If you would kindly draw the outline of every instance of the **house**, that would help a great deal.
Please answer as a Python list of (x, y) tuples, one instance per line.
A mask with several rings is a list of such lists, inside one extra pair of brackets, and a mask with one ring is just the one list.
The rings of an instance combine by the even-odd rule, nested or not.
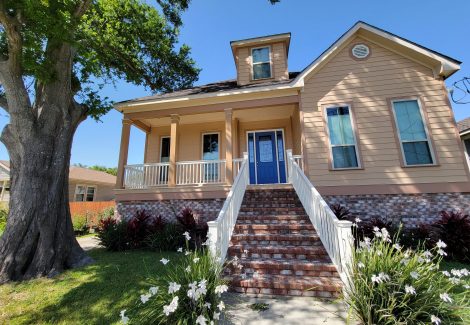
[(467, 161), (470, 162), (470, 118), (465, 118), (467, 119), (462, 120), (457, 123), (458, 127), (458, 130), (461, 138), (464, 149), (465, 154), (467, 158)]
[[(116, 194), (117, 212), (126, 219), (142, 208), (170, 218), (174, 208), (190, 207), (200, 217), (208, 221), (212, 249), (224, 257), (239, 256), (253, 275), (237, 279), (233, 285), (243, 292), (308, 295), (306, 288), (316, 286), (321, 279), (324, 288), (310, 294), (326, 297), (333, 295), (337, 273), (344, 279), (344, 263), (348, 260), (350, 245), (350, 223), (337, 220), (328, 206), (337, 202), (363, 218), (378, 216), (399, 220), (409, 226), (432, 221), (441, 210), (470, 209), (470, 186), (467, 162), (463, 154), (444, 80), (459, 70), (461, 62), (364, 22), (358, 22), (300, 72), (288, 71), (288, 57), (290, 53), (290, 33), (230, 41), (236, 72), (236, 79), (217, 82), (170, 93), (160, 94), (117, 103), (114, 108), (123, 114)], [(127, 158), (131, 125), (146, 133), (144, 164), (128, 166)], [(320, 262), (312, 240), (317, 234), (320, 238), (330, 264)], [(323, 279), (318, 272), (329, 275)]]
[[(114, 199), (114, 195), (113, 191), (116, 183), (116, 177), (107, 173), (103, 172), (75, 166), (71, 166), (69, 172), (69, 201), (109, 201)], [(10, 165), (9, 161), (0, 160), (0, 201), (9, 201), (10, 170)]]

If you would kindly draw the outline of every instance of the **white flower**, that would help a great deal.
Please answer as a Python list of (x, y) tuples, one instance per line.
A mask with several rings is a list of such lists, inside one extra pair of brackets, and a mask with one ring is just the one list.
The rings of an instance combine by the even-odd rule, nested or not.
[(125, 314), (126, 310), (121, 310), (120, 314), (121, 320), (121, 321), (123, 324), (127, 324), (129, 321), (129, 317), (125, 316)]
[(408, 295), (409, 294), (415, 295), (416, 293), (416, 291), (414, 287), (407, 285), (405, 285), (405, 291)]
[(186, 240), (189, 241), (191, 238), (191, 236), (190, 236), (188, 231), (184, 232), (183, 235), (184, 235)]
[(452, 275), (447, 271), (442, 271), (442, 272), (445, 276), (449, 277)]
[(452, 275), (456, 276), (454, 277), (459, 277), (459, 278), (463, 276), (462, 272), (460, 270), (452, 269), (451, 271)]
[(444, 294), (440, 294), (440, 298), (445, 302), (451, 303), (453, 301), (451, 297), (446, 293), (442, 293)]
[(444, 250), (440, 249), (436, 252), (440, 255), (443, 256), (447, 256), (447, 254)]
[(181, 247), (180, 246), (177, 250), (177, 252), (182, 253), (183, 252), (183, 248)]
[(185, 269), (185, 271), (189, 273), (190, 271), (191, 273), (191, 267), (189, 266), (188, 265)]
[(400, 244), (396, 243), (392, 246), (397, 250), (401, 250), (402, 246)]
[(437, 325), (440, 325), (441, 324), (441, 320), (436, 316), (435, 315), (431, 315), (431, 322)]
[(215, 291), (216, 294), (221, 294), (227, 291), (228, 290), (228, 286), (226, 285), (218, 285), (220, 286), (216, 286)]
[(440, 248), (446, 248), (447, 246), (443, 241), (439, 240), (436, 244), (437, 247)]
[(381, 231), (383, 240), (386, 241), (391, 242), (390, 236), (388, 230), (386, 228), (382, 228)]
[(418, 263), (424, 263), (426, 260), (420, 256), (421, 257), (418, 257), (417, 261), (418, 259)]
[(423, 253), (424, 257), (428, 258), (431, 258), (433, 256), (431, 252), (428, 250), (427, 250)]
[(408, 258), (403, 258), (400, 262), (401, 264), (406, 265), (409, 263), (410, 259)]
[(449, 281), (453, 284), (459, 284), (461, 280), (459, 278), (455, 277), (451, 277), (450, 279), (449, 277)]
[(179, 298), (178, 296), (175, 296), (169, 305), (167, 305), (163, 306), (163, 311), (166, 316), (168, 316), (176, 310), (178, 306), (178, 302)]
[(410, 273), (410, 276), (414, 279), (418, 279), (419, 277), (419, 273), (418, 272), (414, 272), (414, 271)]
[(150, 299), (151, 295), (149, 294), (142, 294), (140, 297), (142, 303), (144, 304)]
[(372, 278), (371, 279), (373, 283), (382, 283), (383, 281), (381, 277), (379, 276), (381, 275), (372, 275)]
[(356, 217), (355, 220), (356, 224), (357, 223), (363, 222), (362, 221), (360, 218)]
[(165, 265), (170, 261), (168, 259), (164, 258), (163, 258), (159, 261), (163, 264)]
[(203, 315), (199, 315), (197, 319), (196, 320), (196, 325), (205, 325), (207, 324), (207, 320)]
[(218, 320), (219, 320), (220, 316), (220, 313), (216, 312), (214, 312), (213, 317), (213, 319)]
[(460, 270), (460, 271), (462, 275), (462, 276), (466, 276), (470, 275), (470, 272), (465, 268), (463, 269)]
[(158, 287), (151, 287), (150, 289), (149, 287), (149, 292), (152, 296), (157, 294), (158, 290)]
[(203, 305), (207, 308), (210, 309), (211, 309), (211, 303), (207, 302)]
[(193, 262), (196, 263), (201, 259), (197, 257), (193, 259)]
[(225, 309), (225, 305), (223, 301), (220, 301), (220, 302), (217, 307), (219, 307), (217, 308), (221, 311)]
[(374, 232), (380, 232), (380, 230), (376, 225), (373, 229)]
[(189, 284), (190, 289), (187, 292), (187, 296), (193, 300), (196, 301), (202, 296), (204, 296), (207, 292), (206, 283), (207, 285), (207, 280), (202, 280), (199, 284), (196, 282)]
[(382, 256), (382, 252), (381, 251), (377, 251), (377, 255), (380, 256)]
[(243, 273), (239, 276), (243, 279), (246, 279), (247, 276), (246, 273)]
[(381, 276), (384, 281), (390, 281), (390, 279), (389, 275), (386, 274), (381, 272), (379, 275), (380, 276)]
[(359, 246), (361, 247), (359, 248), (364, 248), (368, 250), (371, 248), (371, 239), (367, 237), (364, 237), (364, 241), (360, 241)]
[(190, 255), (190, 251), (186, 250), (185, 252), (185, 256)]
[(360, 268), (364, 268), (365, 267), (364, 263), (360, 262), (356, 265)]
[(464, 287), (464, 288), (468, 290), (469, 288), (470, 290), (470, 285), (465, 284)]
[(170, 282), (168, 290), (168, 293), (171, 294), (177, 292), (181, 287), (181, 285), (176, 283), (177, 282)]

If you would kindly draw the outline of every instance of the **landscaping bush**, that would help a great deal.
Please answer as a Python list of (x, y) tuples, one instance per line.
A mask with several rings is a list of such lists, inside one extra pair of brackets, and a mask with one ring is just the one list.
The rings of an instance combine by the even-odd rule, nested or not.
[(101, 245), (111, 251), (121, 251), (125, 250), (129, 248), (127, 232), (127, 223), (124, 221), (118, 221), (112, 217), (108, 217), (99, 221), (98, 232), (98, 236)]
[(140, 210), (128, 221), (127, 226), (127, 233), (129, 245), (133, 248), (140, 248), (144, 247), (146, 239), (148, 236), (158, 232), (161, 233), (165, 225), (165, 222), (161, 216), (154, 217), (149, 213), (145, 210)]
[(74, 231), (76, 235), (82, 235), (87, 233), (88, 229), (88, 220), (86, 216), (78, 215), (76, 215), (72, 217), (72, 223)]
[(345, 220), (352, 221), (353, 217), (349, 209), (346, 208), (346, 207), (339, 204), (334, 204), (330, 206), (331, 209), (335, 215), (339, 220)]
[(439, 238), (446, 242), (448, 246), (446, 251), (447, 253), (446, 259), (464, 262), (470, 262), (470, 216), (460, 212), (450, 212), (442, 211), (440, 214), (440, 220), (436, 221), (432, 226), (433, 235), (433, 239)]
[(150, 324), (208, 324), (218, 320), (221, 312), (225, 307), (220, 295), (228, 289), (221, 277), (222, 266), (210, 255), (207, 249), (197, 249), (192, 252), (188, 252), (190, 242), (186, 242), (186, 254), (182, 250), (178, 250), (181, 254), (185, 254), (181, 263), (177, 263), (173, 261), (164, 259), (160, 260), (169, 270), (165, 275), (152, 277), (149, 281), (150, 287), (148, 291), (142, 294), (137, 304), (128, 310), (121, 311), (121, 322), (126, 323), (143, 325)]
[(176, 215), (176, 218), (179, 224), (182, 226), (183, 232), (188, 232), (191, 238), (190, 245), (192, 247), (201, 247), (201, 246), (207, 235), (208, 229), (207, 223), (196, 219), (191, 209), (187, 208), (184, 208), (179, 215)]
[(364, 324), (470, 324), (470, 311), (469, 288), (462, 279), (470, 274), (467, 269), (444, 272), (438, 271), (446, 243), (437, 241), (437, 246), (430, 250), (419, 249), (415, 251), (402, 249), (399, 244), (391, 240), (387, 230), (383, 228), (375, 231), (373, 239), (366, 238), (359, 243), (359, 247), (353, 253), (353, 260), (348, 271), (350, 285), (346, 287), (345, 302), (349, 305), (352, 316)]
[(161, 251), (168, 251), (175, 250), (179, 247), (184, 246), (184, 239), (183, 235), (184, 231), (182, 227), (178, 224), (174, 223), (166, 223), (161, 231), (156, 232), (147, 236), (145, 240), (145, 246), (152, 250)]
[(8, 213), (8, 209), (6, 206), (5, 208), (1, 207), (0, 208), (0, 235), (3, 233), (6, 227)]

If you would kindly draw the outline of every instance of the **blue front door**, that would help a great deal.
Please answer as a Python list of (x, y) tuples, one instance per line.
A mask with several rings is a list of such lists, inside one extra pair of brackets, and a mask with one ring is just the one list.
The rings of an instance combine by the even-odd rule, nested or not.
[(257, 180), (257, 184), (266, 184), (279, 183), (278, 172), (278, 166), (276, 145), (275, 132), (261, 132), (255, 133), (256, 151), (256, 160)]

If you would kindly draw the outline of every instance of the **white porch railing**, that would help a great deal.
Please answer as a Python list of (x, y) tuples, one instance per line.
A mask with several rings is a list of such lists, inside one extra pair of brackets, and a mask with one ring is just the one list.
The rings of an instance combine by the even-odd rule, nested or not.
[(226, 164), (225, 160), (207, 160), (205, 161), (182, 161), (176, 163), (176, 184), (179, 185), (207, 184), (216, 183), (225, 183), (226, 179)]
[(235, 158), (232, 160), (233, 164), (233, 179), (235, 179), (238, 174), (242, 164), (243, 160), (243, 158)]
[(345, 273), (347, 270), (347, 265), (351, 259), (353, 240), (351, 228), (352, 224), (350, 221), (339, 220), (332, 211), (328, 205), (303, 172), (292, 155), (292, 151), (287, 149), (287, 155), (289, 182), (292, 184), (301, 202), (317, 232), (329, 256), (337, 268), (344, 282), (346, 280)]
[(168, 181), (169, 163), (154, 163), (152, 164), (130, 165), (125, 166), (124, 184), (125, 188), (137, 189), (150, 187), (155, 186), (167, 185)]
[(219, 256), (221, 265), (224, 262), (227, 252), (229, 244), (237, 219), (238, 215), (249, 180), (248, 155), (244, 152), (244, 157), (237, 176), (221, 210), (216, 220), (208, 222), (208, 231), (209, 247), (214, 257), (215, 256)]
[(304, 170), (302, 155), (293, 155), (292, 157), (293, 159), (298, 165), (301, 169), (303, 172)]

